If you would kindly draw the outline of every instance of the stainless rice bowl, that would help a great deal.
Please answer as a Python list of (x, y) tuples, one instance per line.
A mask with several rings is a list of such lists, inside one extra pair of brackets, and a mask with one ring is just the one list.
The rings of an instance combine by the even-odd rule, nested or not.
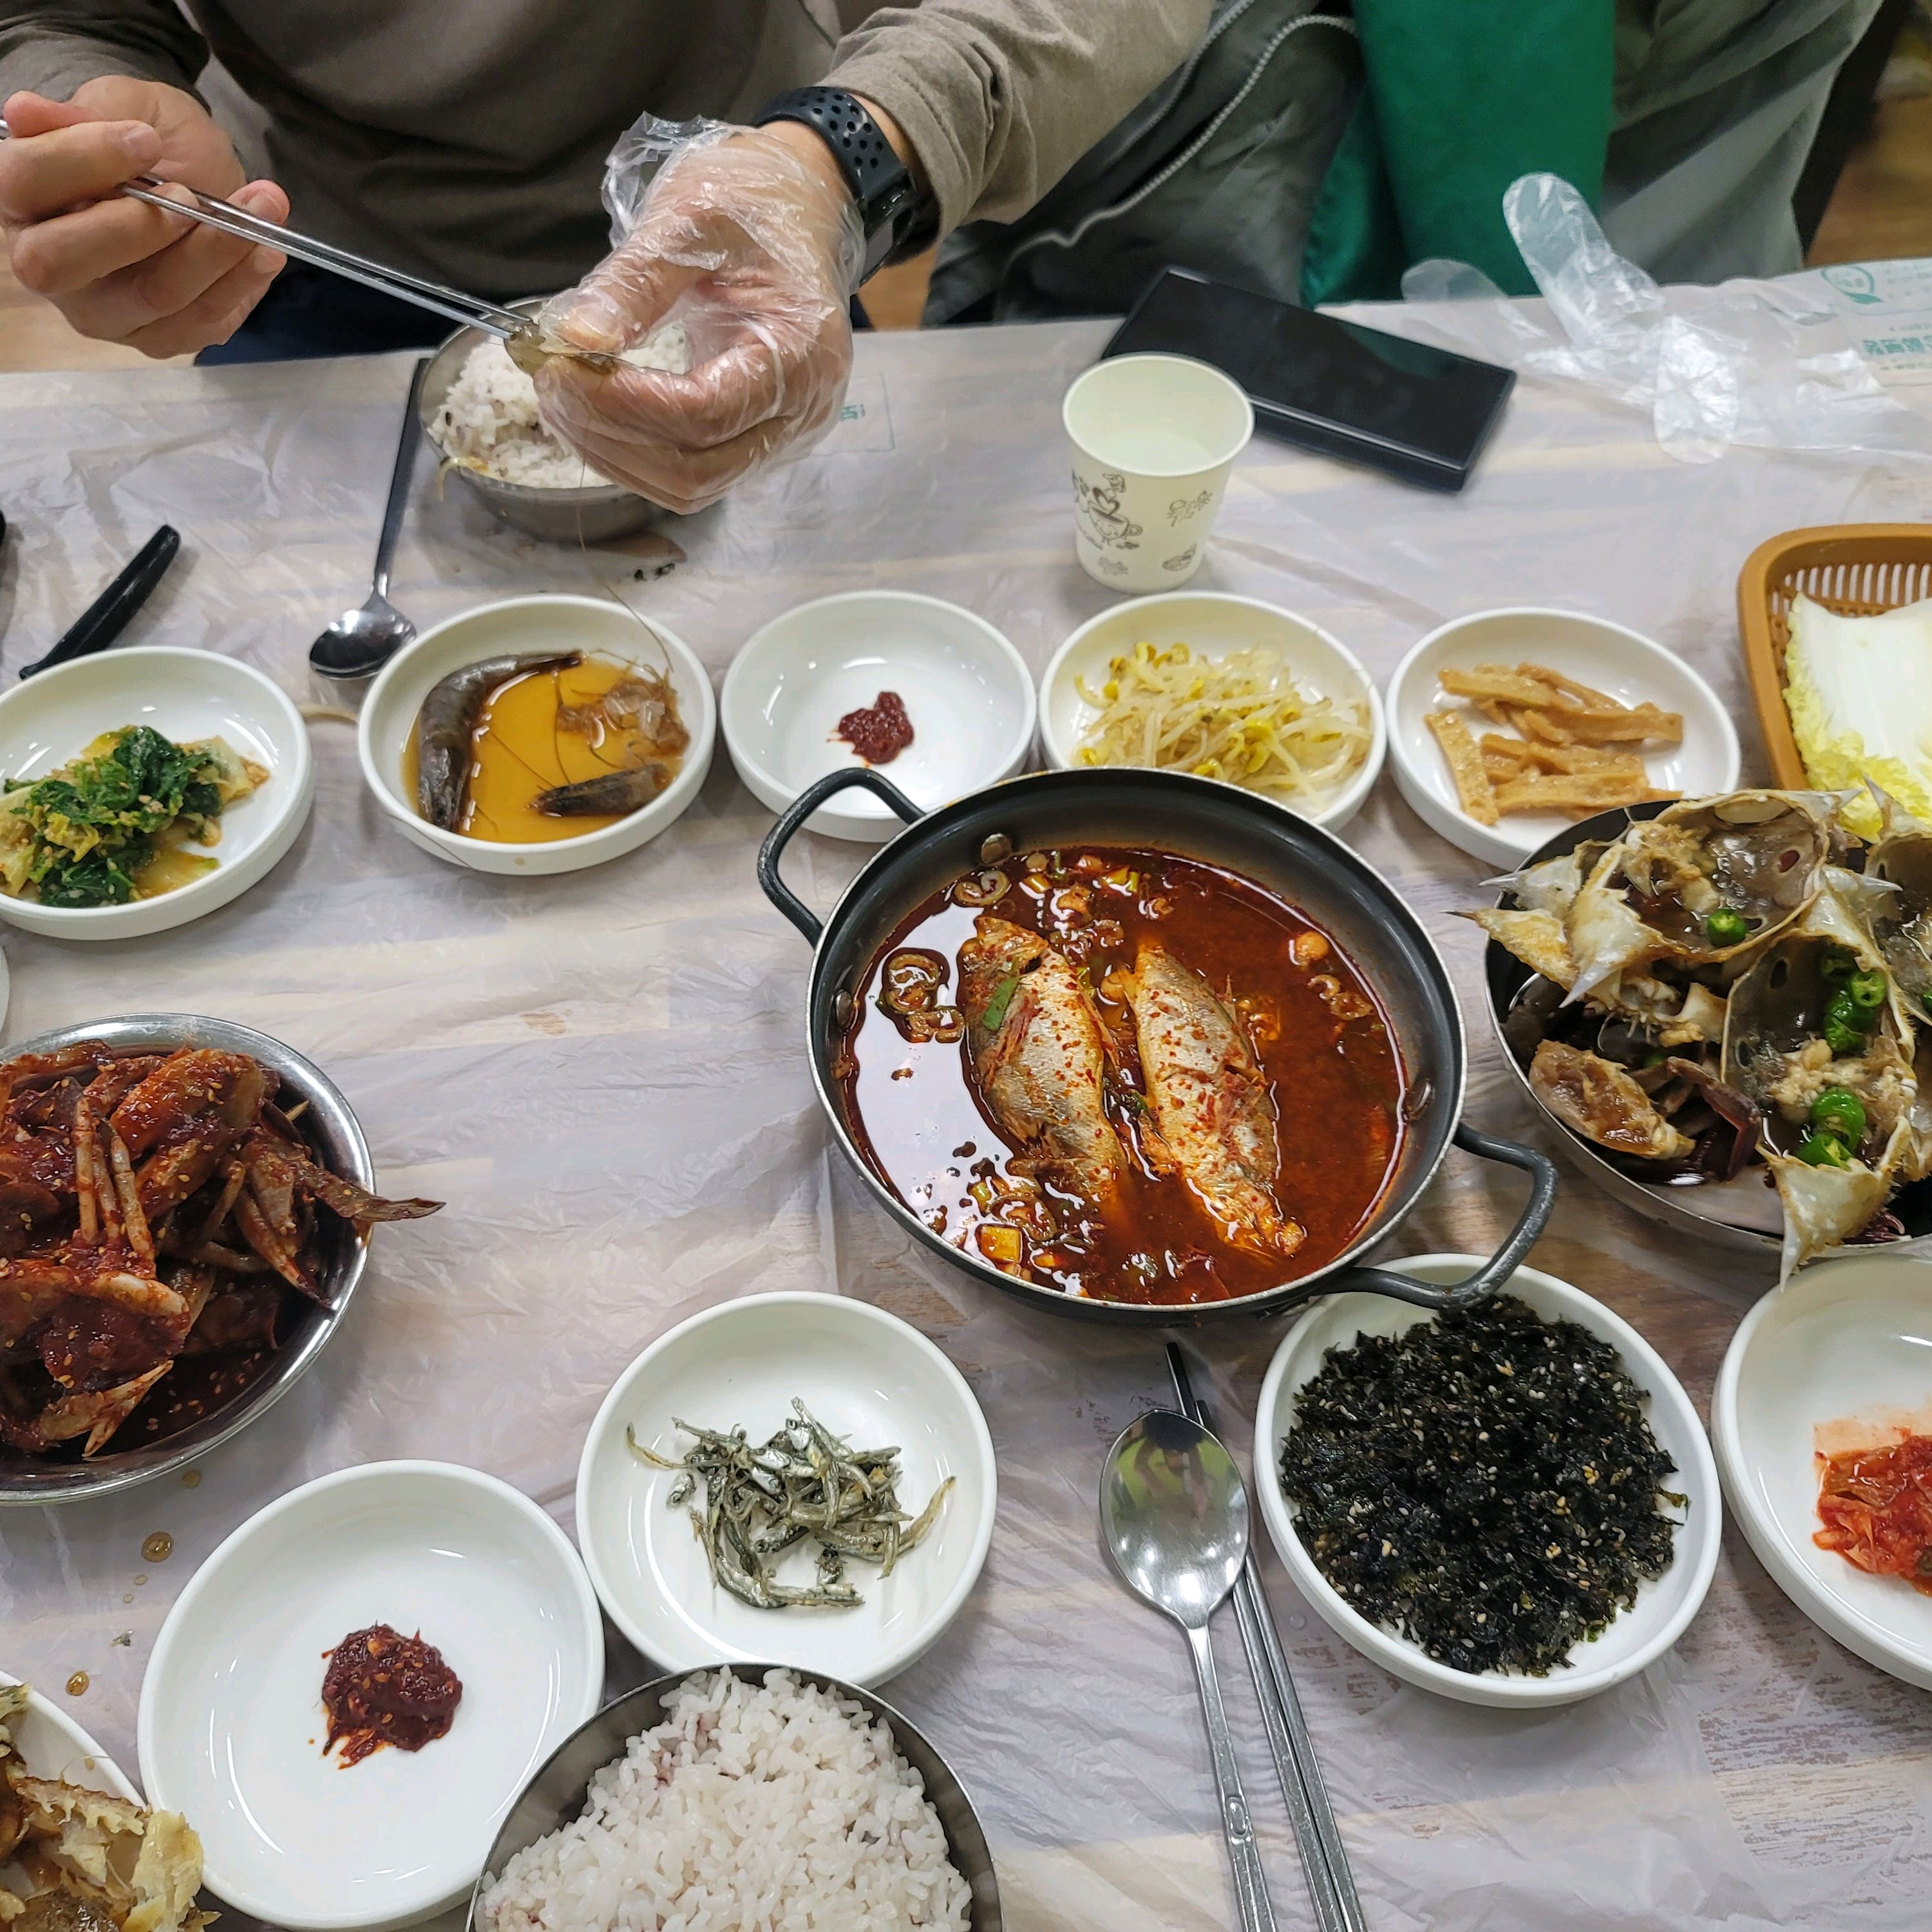
[[(1003, 1922), (994, 1870), (970, 1801), (933, 1747), (889, 1704), (840, 1680), (768, 1665), (731, 1665), (736, 1706), (705, 1730), (700, 1719), (718, 1708), (722, 1685), (709, 1672), (677, 1672), (628, 1693), (594, 1717), (550, 1757), (507, 1814), (471, 1902), (471, 1932), (523, 1932), (538, 1900), (548, 1932), (577, 1932), (616, 1922), (616, 1900), (633, 1886), (628, 1906), (653, 1904), (652, 1860), (669, 1871), (698, 1870), (713, 1888), (710, 1900), (680, 1922), (693, 1932), (735, 1932), (744, 1921), (728, 1882), (735, 1876), (759, 1888), (760, 1898), (814, 1912), (807, 1922), (863, 1928), (965, 1927), (967, 1932), (1000, 1932)], [(914, 1804), (911, 1781), (868, 1760), (862, 1742), (879, 1720), (925, 1794)], [(728, 1770), (713, 1780), (688, 1776), (710, 1766), (743, 1767), (761, 1737), (772, 1745), (774, 1779), (755, 1784)], [(878, 1853), (884, 1844), (908, 1848), (907, 1872), (897, 1884)], [(831, 1700), (845, 1713), (851, 1754), (838, 1765)], [(669, 1722), (674, 1729), (636, 1760), (626, 1756), (633, 1741)], [(630, 1831), (614, 1868), (606, 1861), (613, 1818)], [(800, 1766), (796, 1749), (808, 1732), (820, 1743), (820, 1761)], [(766, 1792), (762, 1811), (747, 1810), (750, 1792)], [(697, 1756), (712, 1736), (720, 1739), (716, 1757)]]

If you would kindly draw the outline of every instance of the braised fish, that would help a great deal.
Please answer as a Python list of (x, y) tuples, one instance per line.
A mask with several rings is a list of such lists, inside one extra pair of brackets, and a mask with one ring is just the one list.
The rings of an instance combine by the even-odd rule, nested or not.
[(1098, 1206), (1120, 1179), (1126, 1154), (1102, 1104), (1106, 1052), (1099, 1024), (1070, 962), (1038, 934), (1003, 919), (982, 914), (958, 955), (960, 1002), (968, 1020), (968, 1048), (981, 1094), (1009, 1144), (1035, 1159), (1044, 1177)]
[(1142, 943), (1137, 952), (1130, 1000), (1148, 1106), (1160, 1138), (1188, 1186), (1236, 1246), (1288, 1256), (1300, 1246), (1306, 1232), (1280, 1209), (1273, 1192), (1280, 1162), (1274, 1106), (1262, 1070), (1233, 1014), (1214, 994), (1206, 980), (1155, 943)]

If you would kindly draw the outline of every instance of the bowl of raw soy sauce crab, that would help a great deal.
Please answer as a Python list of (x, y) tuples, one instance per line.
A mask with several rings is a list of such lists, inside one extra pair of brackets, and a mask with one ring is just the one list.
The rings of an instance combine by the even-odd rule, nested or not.
[(1868, 842), (1842, 822), (1843, 799), (1831, 794), (1748, 789), (1675, 803), (1651, 802), (1600, 814), (1550, 839), (1508, 880), (1494, 906), (1472, 911), (1486, 932), (1486, 1002), (1508, 1065), (1567, 1159), (1604, 1190), (1649, 1220), (1730, 1247), (1780, 1258), (1784, 1274), (1843, 1246), (1856, 1249), (1932, 1234), (1932, 1141), (1919, 1101), (1932, 1071), (1932, 1037), (1923, 1021), (1932, 968), (1921, 935), (1932, 896), (1932, 831), (1887, 802), (1884, 830)]
[(468, 612), (432, 628), (392, 658), (372, 686), (359, 715), (358, 752), (365, 784), (405, 838), (446, 861), (482, 872), (536, 876), (579, 871), (637, 849), (673, 824), (694, 800), (710, 767), (717, 731), (717, 703), (703, 664), (681, 639), (613, 598), (556, 595), (513, 598)]
[(0, 1064), (6, 1131), (0, 1154), (0, 1192), (9, 1210), (0, 1277), (0, 1504), (49, 1504), (104, 1495), (176, 1470), (227, 1440), (272, 1406), (308, 1372), (344, 1321), (365, 1268), (372, 1224), (433, 1213), (437, 1202), (379, 1198), (368, 1143), (344, 1095), (311, 1062), (268, 1035), (218, 1018), (159, 1013), (62, 1028), (26, 1042)]
[[(925, 814), (878, 772), (835, 772), (802, 793), (765, 841), (759, 873), (767, 894), (815, 949), (804, 1003), (808, 1055), (834, 1136), (877, 1206), (931, 1256), (985, 1284), (1060, 1313), (1149, 1326), (1270, 1316), (1346, 1286), (1437, 1307), (1480, 1298), (1510, 1273), (1549, 1216), (1556, 1174), (1545, 1155), (1485, 1135), (1462, 1119), (1467, 1052), (1452, 984), (1428, 934), (1390, 885), (1330, 832), (1214, 782), (1171, 772), (1099, 767), (1009, 779)], [(1446, 1288), (1363, 1266), (1364, 1251), (1400, 1223), (1454, 1148), (1524, 1170), (1532, 1184), (1517, 1225), (1494, 1257)], [(780, 868), (789, 840), (836, 790), (867, 785), (905, 823), (821, 920), (785, 885)]]

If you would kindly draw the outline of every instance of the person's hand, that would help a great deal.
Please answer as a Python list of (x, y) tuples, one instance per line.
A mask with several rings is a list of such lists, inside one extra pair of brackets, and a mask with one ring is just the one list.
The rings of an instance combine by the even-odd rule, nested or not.
[(178, 356), (227, 340), (285, 264), (283, 254), (112, 192), (143, 172), (190, 185), (278, 223), (286, 222), (289, 203), (280, 188), (266, 181), (248, 183), (229, 140), (191, 95), (159, 83), (110, 76), (86, 82), (65, 104), (17, 92), (1, 107), (14, 138), (0, 142), (0, 214), (14, 274), (24, 286), (50, 299), (81, 335), (131, 346), (154, 358)]
[(682, 375), (625, 367), (602, 375), (560, 356), (538, 377), (544, 422), (604, 474), (670, 509), (688, 514), (716, 502), (748, 475), (829, 428), (842, 405), (853, 355), (848, 304), (863, 245), (854, 200), (828, 148), (808, 128), (781, 123), (680, 148), (656, 174), (630, 236), (578, 288), (546, 310), (545, 334), (578, 348), (617, 353), (643, 342), (673, 309), (691, 337), (692, 366)]

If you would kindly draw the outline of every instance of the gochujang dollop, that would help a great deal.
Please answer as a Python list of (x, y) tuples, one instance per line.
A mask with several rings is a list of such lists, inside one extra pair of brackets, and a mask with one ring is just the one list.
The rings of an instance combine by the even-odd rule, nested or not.
[(322, 1752), (326, 1756), (340, 1743), (340, 1765), (346, 1769), (386, 1744), (413, 1752), (448, 1733), (463, 1694), (462, 1684), (437, 1648), (417, 1634), (406, 1638), (388, 1624), (380, 1623), (346, 1635), (330, 1654), (321, 1694), (329, 1727)]

